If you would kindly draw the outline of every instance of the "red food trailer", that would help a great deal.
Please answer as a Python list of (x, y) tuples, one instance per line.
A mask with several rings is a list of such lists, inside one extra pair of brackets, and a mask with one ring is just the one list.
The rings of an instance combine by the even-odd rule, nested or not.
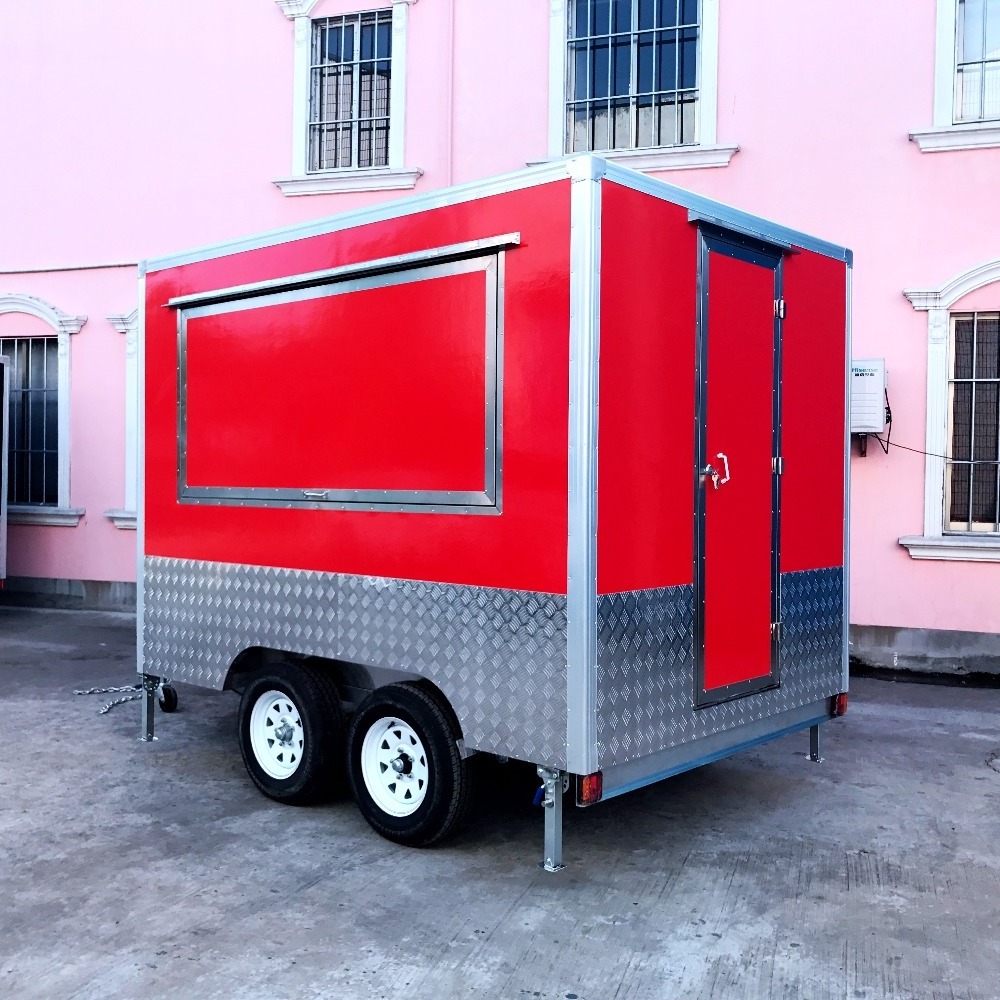
[(140, 639), (144, 738), (153, 738), (153, 699), (164, 678), (240, 692), (239, 743), (249, 774), (261, 791), (281, 802), (306, 802), (324, 795), (345, 771), (360, 810), (376, 831), (398, 842), (425, 846), (449, 834), (467, 811), (481, 753), (537, 764), (546, 819), (544, 868), (562, 867), (562, 794), (589, 805), (792, 731), (810, 729), (812, 757), (818, 758), (818, 726), (846, 708), (846, 421), (851, 253), (588, 155), (149, 262), (144, 266), (144, 474), (140, 526)]

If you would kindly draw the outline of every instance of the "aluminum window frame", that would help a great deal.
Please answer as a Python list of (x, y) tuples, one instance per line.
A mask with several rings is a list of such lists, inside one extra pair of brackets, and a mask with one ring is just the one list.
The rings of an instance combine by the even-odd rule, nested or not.
[[(22, 428), (27, 447), (17, 450), (25, 455), (25, 489), (21, 496), (7, 496), (7, 503), (12, 506), (25, 506), (44, 510), (60, 508), (60, 467), (62, 448), (59, 431), (60, 415), (64, 402), (60, 393), (60, 354), (57, 334), (20, 336), (0, 337), (0, 355), (9, 359), (8, 370), (9, 397), (4, 439), (7, 456), (7, 491), (17, 490), (21, 484), (18, 474), (19, 461), (13, 460), (14, 443), (23, 435), (17, 428)], [(32, 447), (32, 394), (42, 394), (42, 442), (40, 448)], [(42, 500), (32, 499), (32, 455), (42, 455)], [(31, 355), (40, 348), (43, 352), (41, 362), (42, 379), (40, 387), (31, 382), (32, 372)], [(15, 385), (20, 345), (26, 345), (28, 374)], [(46, 411), (49, 395), (55, 396), (55, 428), (50, 428)], [(24, 418), (13, 418), (16, 397), (21, 400), (27, 396)], [(48, 455), (55, 455), (54, 483), (49, 483)], [(49, 440), (50, 434), (55, 436), (54, 447)]]
[[(305, 168), (307, 174), (320, 174), (335, 171), (375, 169), (390, 167), (392, 159), (392, 130), (394, 23), (393, 6), (384, 8), (312, 19), (310, 23)], [(333, 67), (351, 67), (351, 100), (350, 118), (323, 120), (317, 118), (326, 75)], [(385, 114), (375, 114), (374, 100), (370, 115), (362, 116), (362, 66), (371, 65), (373, 77), (379, 77), (378, 66), (383, 63), (388, 64)], [(353, 26), (355, 36), (351, 58), (334, 62), (318, 57), (324, 41), (331, 29), (338, 29), (342, 31)], [(350, 162), (328, 164), (322, 153), (329, 130), (336, 134), (334, 159), (339, 161), (341, 148), (339, 133), (344, 127), (350, 130)], [(367, 122), (371, 129), (370, 163), (360, 164), (362, 125)], [(362, 29), (369, 26), (374, 28), (372, 58), (363, 58), (361, 52)], [(384, 156), (376, 157), (376, 126), (383, 122), (385, 130)], [(379, 28), (387, 28), (389, 51), (388, 57), (379, 53)]]
[[(630, 5), (630, 24), (628, 30), (615, 30), (613, 5), (609, 5), (607, 33), (594, 29), (594, 0), (588, 0), (588, 27), (582, 31), (574, 30), (575, 2), (566, 5), (565, 28), (564, 132), (563, 146), (567, 153), (599, 151), (647, 150), (693, 146), (698, 143), (698, 106), (701, 100), (702, 54), (702, 4), (696, 0), (697, 19), (694, 23), (681, 19), (686, 0), (653, 0), (652, 26), (640, 28), (640, 1), (634, 0)], [(652, 71), (656, 77), (662, 34), (672, 33), (676, 45), (674, 67), (674, 88), (639, 91), (639, 47), (645, 36), (652, 41)], [(594, 69), (593, 45), (603, 41), (607, 43), (607, 95), (603, 98), (594, 98), (587, 86), (587, 96), (581, 99), (571, 95), (570, 88), (575, 76), (572, 54), (581, 43), (587, 43), (586, 69), (589, 78)], [(614, 93), (612, 53), (618, 40), (627, 39), (629, 52), (629, 81), (627, 93)], [(695, 82), (693, 87), (684, 87), (679, 80), (681, 61), (680, 46), (684, 32), (695, 31)], [(614, 128), (612, 104), (624, 101), (628, 102), (629, 140), (628, 145), (610, 145)], [(681, 137), (680, 141), (661, 143), (658, 99), (673, 96), (674, 116), (674, 137)], [(588, 111), (588, 149), (573, 150), (574, 130), (571, 124), (575, 111), (581, 107)], [(607, 130), (609, 145), (595, 145), (593, 135), (597, 113), (597, 101), (606, 101), (608, 119)], [(644, 96), (650, 99), (652, 143), (640, 143), (639, 102)], [(673, 4), (675, 17), (673, 25), (657, 25), (662, 4)], [(691, 139), (684, 142), (684, 104), (692, 104)]]
[[(1000, 324), (1000, 312), (987, 310), (957, 311), (949, 314), (947, 395), (947, 440), (949, 444), (944, 461), (944, 502), (942, 514), (943, 535), (983, 536), (1000, 535), (1000, 434), (997, 435), (997, 453), (994, 459), (976, 459), (976, 411), (980, 385), (991, 384), (1000, 396), (1000, 340), (998, 340), (997, 377), (981, 378), (977, 373), (979, 348), (978, 324), (981, 317), (992, 317)], [(974, 491), (978, 466), (994, 466), (992, 477), (995, 494), (993, 504), (993, 522), (973, 521)], [(956, 417), (956, 389), (957, 385), (970, 385), (968, 459), (952, 458)], [(956, 376), (957, 324), (971, 319), (973, 324), (971, 347), (971, 374), (967, 377)], [(959, 468), (969, 468), (966, 506), (967, 516), (962, 522), (951, 518), (953, 492), (955, 488), (954, 472)]]
[[(954, 31), (954, 56), (952, 121), (956, 124), (968, 124), (1000, 121), (1000, 49), (992, 58), (987, 51), (987, 25), (991, 18), (991, 7), (993, 17), (1000, 18), (1000, 0), (983, 0), (981, 34), (982, 54), (980, 58), (964, 59), (964, 33), (967, 0), (955, 0)], [(979, 67), (978, 114), (968, 115), (963, 114), (964, 104), (963, 74)], [(997, 82), (996, 113), (986, 114), (988, 101), (987, 88), (989, 75), (993, 75)]]
[[(254, 506), (324, 510), (360, 510), (432, 513), (501, 514), (502, 510), (502, 445), (505, 248), (520, 242), (518, 233), (501, 237), (325, 271), (174, 299), (167, 304), (177, 309), (178, 388), (177, 395), (177, 494), (179, 503), (230, 506)], [(201, 317), (376, 289), (482, 271), (486, 285), (484, 324), (485, 348), (484, 445), (483, 456), (484, 483), (482, 490), (385, 490), (366, 487), (336, 488), (313, 484), (300, 487), (232, 487), (190, 484), (187, 480), (187, 321)]]

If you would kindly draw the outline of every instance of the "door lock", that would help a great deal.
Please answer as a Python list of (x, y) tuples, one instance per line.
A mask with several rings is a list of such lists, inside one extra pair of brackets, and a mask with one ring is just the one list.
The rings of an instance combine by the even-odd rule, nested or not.
[(722, 460), (723, 464), (723, 471), (721, 472), (712, 465), (708, 463), (700, 472), (701, 476), (706, 483), (710, 478), (714, 489), (718, 490), (723, 485), (730, 481), (731, 477), (729, 467), (727, 454), (719, 452), (716, 457)]

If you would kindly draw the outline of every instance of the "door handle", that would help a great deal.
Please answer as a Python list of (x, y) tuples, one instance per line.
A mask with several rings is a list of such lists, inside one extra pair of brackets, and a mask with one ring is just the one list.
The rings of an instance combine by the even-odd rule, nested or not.
[(724, 473), (721, 479), (718, 479), (716, 483), (716, 488), (727, 483), (731, 479), (727, 454), (721, 453), (717, 453), (717, 458), (722, 460), (724, 468)]

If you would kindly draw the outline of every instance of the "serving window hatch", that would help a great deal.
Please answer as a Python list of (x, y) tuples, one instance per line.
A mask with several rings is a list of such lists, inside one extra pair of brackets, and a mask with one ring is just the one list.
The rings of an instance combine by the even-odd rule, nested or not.
[(501, 502), (502, 456), (501, 434), (504, 247), (518, 242), (514, 236), (444, 248), (314, 275), (171, 300), (178, 313), (178, 500), (183, 503), (437, 512), (499, 513)]

